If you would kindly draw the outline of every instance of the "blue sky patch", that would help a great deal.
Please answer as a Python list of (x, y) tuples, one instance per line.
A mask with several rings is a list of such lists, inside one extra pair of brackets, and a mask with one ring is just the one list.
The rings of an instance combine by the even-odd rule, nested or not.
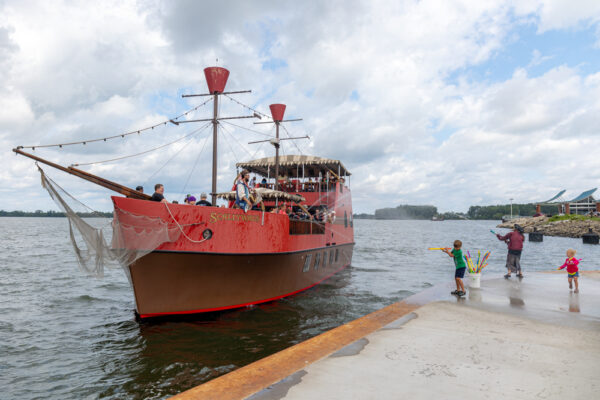
[(525, 68), (529, 77), (538, 77), (552, 69), (564, 65), (573, 68), (577, 68), (584, 76), (597, 72), (600, 68), (600, 48), (595, 47), (597, 40), (595, 27), (591, 26), (584, 29), (573, 30), (553, 30), (538, 34), (536, 25), (531, 24), (519, 25), (507, 39), (507, 43), (484, 63), (455, 70), (448, 75), (446, 82), (450, 84), (457, 84), (462, 77), (471, 82), (483, 82), (494, 83), (506, 81), (512, 77), (516, 69)]
[(275, 70), (286, 67), (288, 66), (287, 62), (283, 59), (277, 58), (269, 58), (269, 59), (263, 62), (262, 65), (262, 69), (265, 70)]

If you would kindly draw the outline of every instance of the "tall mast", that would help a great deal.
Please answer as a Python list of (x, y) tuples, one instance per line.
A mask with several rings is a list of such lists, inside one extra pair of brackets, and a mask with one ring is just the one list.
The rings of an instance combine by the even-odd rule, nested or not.
[(274, 123), (276, 127), (276, 135), (274, 139), (249, 142), (249, 144), (255, 143), (259, 143), (263, 142), (268, 141), (275, 147), (275, 182), (274, 189), (277, 190), (279, 189), (279, 156), (280, 140), (289, 140), (305, 138), (310, 138), (307, 136), (297, 137), (293, 137), (281, 139), (279, 137), (279, 127), (281, 122), (301, 121), (303, 119), (295, 119), (283, 120), (284, 115), (286, 107), (286, 104), (271, 104), (269, 107), (271, 111), (273, 122), (254, 122), (257, 124)]
[(216, 196), (217, 190), (217, 170), (218, 162), (217, 164), (218, 156), (218, 137), (217, 133), (218, 129), (218, 123), (217, 119), (218, 115), (218, 94), (214, 94), (213, 105), (213, 121), (212, 119), (213, 126), (213, 146), (212, 179), (212, 187), (211, 191), (212, 195), (212, 204), (216, 206), (216, 202), (217, 198)]
[(276, 184), (275, 189), (277, 190), (278, 188), (279, 176), (279, 150), (280, 146), (279, 139), (279, 129), (280, 121), (276, 120), (275, 119), (276, 131), (276, 138), (274, 143), (276, 155), (275, 156), (275, 172)]
[(208, 94), (200, 94), (182, 95), (182, 97), (213, 96), (213, 117), (209, 119), (202, 119), (182, 121), (178, 121), (177, 124), (195, 122), (211, 121), (213, 125), (213, 129), (212, 182), (211, 193), (213, 206), (216, 205), (217, 198), (216, 194), (217, 190), (218, 160), (218, 128), (219, 120), (249, 118), (261, 118), (256, 114), (249, 116), (225, 117), (218, 117), (218, 109), (219, 95), (223, 95), (241, 93), (250, 93), (250, 90), (228, 92), (224, 92), (229, 74), (227, 69), (220, 67), (206, 67), (204, 71), (205, 76), (209, 92)]

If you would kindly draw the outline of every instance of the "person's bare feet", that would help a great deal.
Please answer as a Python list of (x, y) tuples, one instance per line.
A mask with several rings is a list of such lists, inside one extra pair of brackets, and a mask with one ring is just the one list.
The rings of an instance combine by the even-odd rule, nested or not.
[(574, 293), (579, 293), (579, 291), (580, 290), (576, 289), (575, 288)]

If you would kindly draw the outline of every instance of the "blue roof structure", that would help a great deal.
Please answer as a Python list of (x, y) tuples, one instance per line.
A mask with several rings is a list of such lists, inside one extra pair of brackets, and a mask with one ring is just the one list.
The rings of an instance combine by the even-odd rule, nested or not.
[(572, 202), (577, 202), (585, 199), (591, 196), (597, 189), (598, 188), (596, 188), (583, 192), (578, 196), (571, 200), (569, 201)]
[(545, 204), (554, 202), (559, 203), (565, 202), (560, 197), (567, 191), (563, 189), (564, 190), (562, 190), (550, 199), (546, 201), (541, 202), (540, 204)]

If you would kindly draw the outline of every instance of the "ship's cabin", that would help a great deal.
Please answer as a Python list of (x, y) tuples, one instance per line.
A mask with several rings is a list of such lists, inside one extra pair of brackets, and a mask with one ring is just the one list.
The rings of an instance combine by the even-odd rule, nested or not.
[[(306, 194), (339, 190), (343, 192), (344, 187), (348, 188), (350, 173), (339, 160), (336, 160), (313, 156), (295, 155), (279, 156), (279, 177), (275, 178), (275, 157), (263, 158), (247, 162), (237, 163), (236, 168), (240, 169), (246, 169), (256, 177), (256, 187), (261, 187), (279, 190), (289, 193), (299, 193)], [(277, 182), (279, 187), (274, 187)]]
[(264, 204), (267, 211), (271, 211), (283, 202), (295, 196), (301, 196), (304, 200), (298, 203), (294, 201), (287, 201), (289, 214), (294, 218), (308, 218), (325, 221), (328, 217), (331, 218), (331, 212), (335, 207), (336, 200), (343, 196), (348, 191), (349, 185), (350, 173), (339, 160), (329, 159), (315, 156), (293, 155), (279, 156), (279, 177), (275, 178), (275, 157), (264, 158), (235, 164), (239, 171), (245, 169), (251, 172), (251, 180), (255, 189), (261, 188), (275, 190), (286, 194), (285, 198), (265, 199)]

